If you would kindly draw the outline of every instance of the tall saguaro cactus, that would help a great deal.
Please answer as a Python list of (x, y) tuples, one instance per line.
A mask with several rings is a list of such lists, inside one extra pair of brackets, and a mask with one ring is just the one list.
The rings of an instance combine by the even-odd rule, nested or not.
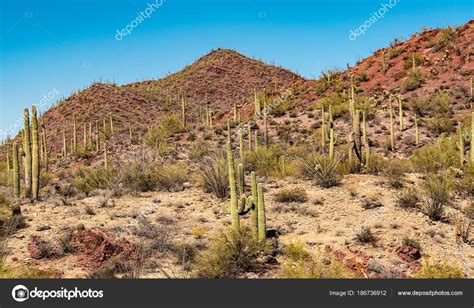
[(19, 198), (20, 196), (20, 172), (18, 154), (18, 150), (16, 142), (13, 142), (12, 151), (13, 156), (12, 161), (13, 159), (13, 193), (15, 198)]
[(62, 134), (63, 140), (63, 147), (62, 152), (63, 158), (66, 158), (67, 156), (67, 151), (66, 134), (64, 129)]
[(7, 151), (6, 160), (6, 164), (7, 172), (10, 172), (10, 163), (9, 154)]
[(33, 104), (32, 109), (32, 199), (36, 201), (39, 200), (39, 192), (40, 170), (40, 164), (39, 141), (38, 125), (37, 118), (37, 109)]
[(402, 131), (403, 131), (403, 106), (401, 96), (398, 96), (399, 113), (399, 130)]
[(31, 198), (32, 182), (32, 155), (31, 151), (30, 128), (30, 121), (29, 112), (28, 108), (24, 108), (24, 118), (23, 141), (23, 151), (25, 156), (24, 161), (24, 170), (25, 174), (24, 178), (25, 182), (25, 198)]
[(72, 153), (75, 154), (77, 150), (77, 122), (76, 117), (77, 116), (73, 115), (73, 146)]
[(42, 124), (42, 133), (41, 138), (42, 136), (42, 141), (43, 157), (42, 157), (44, 165), (44, 170), (47, 172), (49, 169), (49, 158), (47, 146), (46, 129), (44, 119), (43, 117)]
[(241, 231), (240, 230), (240, 224), (238, 210), (238, 204), (236, 184), (235, 175), (234, 161), (230, 136), (229, 134), (227, 145), (227, 158), (228, 170), (230, 190), (231, 203), (230, 201), (231, 221), (232, 229), (237, 232)]
[(325, 115), (324, 106), (322, 106), (321, 109), (321, 147), (323, 150), (326, 146), (326, 142), (327, 138), (326, 139), (327, 131), (325, 121)]
[(254, 238), (258, 238), (258, 207), (257, 209), (258, 195), (256, 178), (256, 174), (253, 170), (251, 173), (251, 194), (254, 205), (251, 210), (250, 214), (251, 226), (251, 231)]
[(258, 238), (263, 241), (266, 237), (266, 225), (265, 208), (264, 197), (263, 188), (263, 184), (259, 183), (257, 187), (258, 200), (257, 204), (258, 214)]

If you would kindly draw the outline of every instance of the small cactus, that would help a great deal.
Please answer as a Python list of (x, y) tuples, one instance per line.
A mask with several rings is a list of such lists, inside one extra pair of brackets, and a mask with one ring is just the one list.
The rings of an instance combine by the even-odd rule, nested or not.
[(19, 198), (20, 196), (20, 172), (18, 154), (18, 150), (16, 142), (13, 142), (12, 150), (13, 158), (13, 194), (15, 198)]
[(260, 101), (258, 97), (256, 89), (254, 89), (254, 103), (255, 115), (258, 116), (260, 115), (261, 111)]
[(239, 149), (240, 161), (243, 162), (244, 160), (244, 150), (243, 133), (242, 128), (240, 128), (239, 131)]
[(237, 105), (235, 102), (233, 105), (233, 121), (236, 122), (237, 122), (238, 115), (237, 112)]
[(84, 123), (83, 128), (83, 147), (85, 151), (87, 148), (87, 127), (86, 123)]
[(90, 121), (88, 124), (88, 148), (92, 150), (93, 146), (92, 135), (92, 124)]
[(95, 129), (95, 135), (96, 139), (95, 143), (96, 147), (96, 153), (99, 153), (100, 145), (100, 135), (99, 126), (99, 122), (100, 121), (96, 120)]

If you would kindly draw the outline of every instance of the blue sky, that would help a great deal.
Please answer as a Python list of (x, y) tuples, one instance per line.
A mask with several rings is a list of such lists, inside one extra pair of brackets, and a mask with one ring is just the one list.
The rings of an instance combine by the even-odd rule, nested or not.
[[(122, 84), (139, 80), (157, 78), (178, 70), (215, 48), (221, 47), (235, 49), (247, 55), (284, 66), (308, 78), (315, 78), (323, 70), (334, 67), (344, 68), (347, 63), (352, 64), (391, 42), (396, 37), (406, 38), (423, 27), (440, 27), (463, 24), (474, 16), (474, 0), (363, 0), (359, 1), (337, 0), (330, 1), (306, 0), (124, 0), (0, 0), (0, 139), (19, 130), (15, 125), (21, 118), (23, 107), (42, 101), (40, 110), (44, 111), (55, 101), (85, 87), (95, 81), (113, 81)], [(349, 39), (350, 31), (358, 28), (385, 4), (389, 4), (398, 2), (368, 28), (365, 33), (354, 40)], [(126, 27), (151, 3), (160, 5), (129, 34), (117, 40), (117, 31)]]

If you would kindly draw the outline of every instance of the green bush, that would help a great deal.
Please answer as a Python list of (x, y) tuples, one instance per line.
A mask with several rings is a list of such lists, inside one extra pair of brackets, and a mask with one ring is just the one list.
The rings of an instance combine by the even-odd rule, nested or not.
[(128, 163), (122, 164), (118, 172), (118, 176), (124, 188), (129, 190), (134, 193), (144, 192), (149, 191), (156, 189), (157, 185), (157, 172), (156, 168), (154, 164), (143, 160), (139, 161), (129, 162)]
[(254, 170), (258, 176), (268, 177), (276, 173), (280, 170), (279, 157), (281, 156), (282, 152), (281, 148), (276, 144), (272, 144), (265, 148), (262, 144), (256, 150), (249, 152), (245, 159), (245, 163), (249, 170)]
[(416, 150), (410, 160), (414, 169), (419, 172), (428, 173), (435, 173), (441, 170), (446, 170), (451, 167), (459, 165), (459, 155), (455, 141), (449, 138), (439, 138), (435, 144), (428, 145)]
[(77, 191), (81, 192), (88, 195), (94, 190), (99, 189), (110, 189), (116, 177), (116, 171), (112, 169), (108, 169), (102, 168), (94, 169), (90, 168), (80, 167), (75, 171), (74, 175), (73, 184)]
[(272, 249), (268, 242), (262, 242), (256, 239), (253, 239), (249, 230), (245, 230), (240, 233), (234, 232), (220, 232), (217, 236), (212, 239), (210, 248), (198, 257), (194, 266), (195, 274), (197, 278), (234, 278), (238, 277), (248, 271), (257, 272), (264, 270), (265, 265), (259, 257), (270, 254)]
[(444, 211), (445, 207), (451, 204), (452, 196), (452, 190), (453, 180), (452, 176), (449, 171), (445, 171), (438, 174), (429, 174), (423, 184), (423, 192), (425, 199), (424, 209), (429, 218), (436, 221), (444, 219)]
[(423, 263), (422, 268), (415, 274), (415, 278), (434, 279), (447, 279), (466, 278), (465, 274), (463, 273), (462, 269), (456, 266), (452, 265), (445, 261), (441, 262), (433, 262), (427, 261)]
[(408, 73), (408, 77), (403, 86), (406, 91), (411, 91), (418, 88), (423, 84), (425, 79), (421, 71), (417, 70), (414, 72), (410, 72)]
[(308, 197), (307, 193), (305, 189), (301, 187), (297, 187), (293, 188), (285, 188), (280, 190), (276, 193), (275, 194), (275, 201), (284, 203), (288, 203), (292, 202), (301, 203), (307, 202), (308, 198)]

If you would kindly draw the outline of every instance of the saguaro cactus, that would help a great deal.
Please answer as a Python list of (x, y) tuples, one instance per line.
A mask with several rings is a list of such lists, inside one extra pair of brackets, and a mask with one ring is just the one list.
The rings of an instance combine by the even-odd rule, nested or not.
[(231, 220), (232, 230), (239, 232), (240, 230), (240, 224), (238, 210), (238, 204), (236, 184), (235, 177), (234, 160), (232, 151), (232, 147), (231, 143), (230, 134), (229, 135), (227, 145), (227, 159), (229, 179), (230, 191), (231, 203), (230, 201)]
[(416, 113), (414, 115), (415, 132), (415, 143), (418, 147), (419, 143), (419, 134), (418, 121)]
[(263, 241), (266, 237), (266, 225), (265, 208), (264, 197), (263, 188), (263, 184), (259, 183), (257, 187), (258, 201), (257, 205), (258, 211), (258, 238)]
[(40, 170), (40, 164), (39, 141), (38, 125), (37, 118), (37, 109), (33, 104), (32, 109), (32, 199), (36, 201), (39, 199), (39, 192)]
[(266, 101), (264, 100), (263, 114), (264, 128), (264, 142), (265, 146), (268, 146), (268, 127), (267, 112)]
[(330, 135), (329, 152), (329, 158), (332, 160), (334, 157), (334, 130), (332, 126), (330, 129)]
[(251, 229), (253, 237), (256, 238), (258, 237), (258, 208), (257, 210), (258, 195), (257, 188), (256, 175), (254, 171), (252, 171), (251, 174), (251, 194), (254, 205), (251, 210), (250, 215), (251, 225)]
[(86, 123), (84, 123), (83, 128), (83, 146), (84, 150), (87, 150), (87, 127)]
[(105, 141), (104, 144), (104, 165), (105, 169), (108, 169), (108, 164), (107, 149), (107, 141)]
[(245, 193), (245, 180), (244, 167), (242, 163), (239, 163), (238, 166), (237, 174), (238, 176), (238, 180), (239, 196), (242, 197)]
[(370, 150), (367, 133), (366, 113), (364, 110), (362, 113), (362, 135), (365, 152), (365, 166), (368, 167), (370, 159)]
[(109, 115), (110, 129), (110, 133), (113, 134), (114, 132), (113, 116), (113, 115), (110, 111)]
[(73, 146), (72, 153), (75, 154), (77, 149), (77, 122), (76, 117), (77, 116), (73, 115)]
[(399, 112), (399, 130), (402, 131), (403, 129), (403, 108), (401, 96), (399, 94), (398, 98)]
[(43, 155), (42, 160), (43, 158), (44, 168), (46, 172), (47, 172), (49, 168), (49, 157), (47, 147), (46, 130), (44, 122), (44, 120), (43, 118), (42, 125), (42, 141)]
[(458, 135), (458, 142), (456, 143), (460, 153), (460, 161), (461, 167), (464, 163), (464, 138), (463, 134), (462, 123), (460, 122), (459, 121), (457, 129)]
[(23, 141), (23, 151), (25, 155), (24, 163), (24, 167), (25, 177), (24, 176), (25, 184), (25, 194), (26, 198), (31, 198), (32, 182), (32, 160), (31, 151), (30, 128), (30, 123), (29, 112), (28, 108), (24, 108), (24, 118)]
[(18, 150), (16, 142), (13, 142), (12, 148), (13, 160), (13, 193), (15, 198), (19, 198), (20, 196), (20, 172), (18, 156)]
[(470, 160), (473, 165), (474, 163), (474, 111), (472, 111), (471, 116), (471, 134), (470, 151)]
[(255, 114), (256, 116), (260, 115), (261, 111), (260, 101), (259, 100), (256, 89), (254, 89), (254, 104)]
[(67, 156), (67, 150), (66, 135), (65, 130), (63, 130), (63, 148), (62, 152), (63, 158), (66, 158)]
[(389, 101), (389, 105), (390, 121), (390, 141), (391, 151), (394, 151), (395, 147), (394, 126), (394, 117), (393, 112), (392, 105), (391, 101)]
[(92, 137), (92, 124), (90, 121), (88, 124), (88, 148), (92, 150), (93, 146)]
[(95, 129), (96, 145), (95, 143), (96, 147), (96, 151), (98, 154), (100, 147), (100, 135), (99, 126), (99, 122), (100, 121), (96, 120)]
[(10, 163), (9, 154), (7, 151), (6, 158), (6, 164), (7, 172), (10, 172)]
[(325, 115), (324, 106), (322, 106), (321, 109), (321, 147), (322, 149), (326, 148), (326, 137), (327, 131), (325, 121)]
[(233, 121), (236, 122), (237, 122), (237, 115), (238, 117), (237, 112), (237, 105), (235, 102), (233, 105)]
[(244, 149), (243, 136), (243, 132), (241, 127), (239, 130), (239, 149), (240, 161), (243, 162), (244, 160)]

